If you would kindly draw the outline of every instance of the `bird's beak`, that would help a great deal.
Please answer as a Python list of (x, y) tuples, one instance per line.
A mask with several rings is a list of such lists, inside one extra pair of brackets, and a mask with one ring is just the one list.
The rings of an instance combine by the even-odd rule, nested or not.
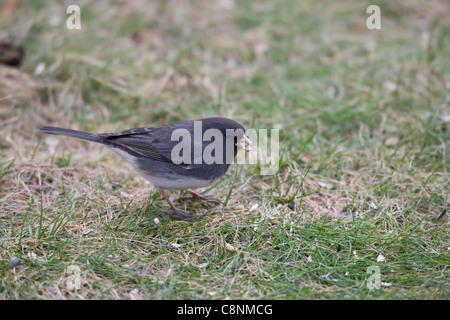
[(236, 146), (240, 149), (247, 151), (250, 151), (251, 149), (251, 145), (252, 143), (246, 135), (243, 135), (241, 139), (236, 143)]

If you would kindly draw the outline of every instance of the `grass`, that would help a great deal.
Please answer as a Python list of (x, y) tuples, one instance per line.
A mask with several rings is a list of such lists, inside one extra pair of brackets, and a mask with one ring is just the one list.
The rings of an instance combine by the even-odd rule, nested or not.
[[(82, 30), (68, 30), (65, 25), (67, 3), (43, 1), (17, 1), (12, 15), (0, 20), (0, 39), (10, 38), (25, 45), (27, 54), (21, 69), (0, 67), (0, 299), (443, 299), (449, 299), (449, 232), (448, 213), (436, 220), (449, 203), (449, 63), (450, 52), (448, 15), (450, 7), (442, 2), (379, 2), (382, 18), (381, 30), (366, 29), (366, 7), (374, 3), (355, 1), (322, 4), (315, 1), (218, 1), (154, 1), (144, 4), (135, 0), (121, 6), (104, 1), (80, 2)], [(177, 204), (208, 215), (200, 221), (186, 222), (169, 219), (159, 211), (167, 206), (152, 186), (106, 148), (68, 139), (37, 134), (40, 125), (55, 125), (100, 132), (116, 131), (133, 127), (154, 125), (209, 116), (232, 117), (249, 128), (280, 128), (280, 171), (274, 176), (261, 176), (259, 165), (234, 166), (217, 185), (204, 191), (225, 202), (223, 206), (205, 207), (199, 203)], [(68, 286), (70, 265), (80, 268), (80, 288), (72, 291)], [(380, 268), (380, 288), (369, 290), (370, 267)], [(21, 264), (11, 267), (12, 257), (20, 258)]]

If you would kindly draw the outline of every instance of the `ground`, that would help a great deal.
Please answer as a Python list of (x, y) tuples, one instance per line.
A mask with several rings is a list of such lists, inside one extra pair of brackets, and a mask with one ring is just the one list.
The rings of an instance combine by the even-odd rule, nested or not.
[[(449, 190), (450, 110), (449, 105), (450, 5), (444, 1), (241, 1), (231, 0), (201, 1), (16, 1), (5, 1), (0, 13), (0, 40), (22, 44), (26, 52), (21, 68), (0, 66), (0, 299), (449, 299), (449, 229), (448, 217)], [(207, 215), (202, 220), (191, 222), (175, 220), (160, 213), (168, 207), (156, 190), (115, 154), (103, 147), (67, 138), (39, 134), (39, 126), (52, 125), (97, 132), (112, 132), (140, 126), (155, 126), (186, 119), (197, 119), (210, 116), (235, 118), (247, 128), (280, 130), (279, 171), (273, 175), (261, 175), (261, 164), (233, 165), (225, 177), (211, 188), (199, 190), (223, 202), (219, 206), (177, 202), (178, 206)], [(81, 30), (67, 28), (67, 7), (74, 4), (80, 7)], [(380, 7), (381, 29), (369, 29), (367, 8), (374, 3)], [(171, 192), (174, 199), (183, 193)]]

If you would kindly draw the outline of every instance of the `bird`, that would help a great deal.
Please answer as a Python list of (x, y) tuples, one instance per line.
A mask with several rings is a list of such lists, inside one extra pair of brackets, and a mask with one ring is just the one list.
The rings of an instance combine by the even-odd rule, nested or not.
[(190, 120), (172, 123), (155, 127), (141, 127), (113, 133), (93, 133), (57, 127), (45, 126), (41, 127), (40, 131), (49, 134), (62, 135), (88, 141), (106, 146), (119, 155), (156, 188), (172, 209), (162, 211), (167, 215), (176, 217), (182, 220), (193, 221), (202, 216), (179, 210), (168, 197), (166, 190), (183, 190), (192, 195), (192, 199), (208, 201), (208, 198), (196, 192), (192, 189), (210, 186), (220, 179), (226, 172), (240, 150), (250, 151), (252, 143), (246, 135), (244, 127), (239, 123), (231, 119), (220, 117), (212, 117), (196, 120)]

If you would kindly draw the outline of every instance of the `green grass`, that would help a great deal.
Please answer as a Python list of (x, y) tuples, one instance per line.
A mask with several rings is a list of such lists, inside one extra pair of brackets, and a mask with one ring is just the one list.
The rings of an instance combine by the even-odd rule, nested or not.
[[(66, 5), (58, 2), (18, 2), (12, 15), (0, 20), (1, 39), (8, 37), (26, 46), (27, 56), (21, 69), (0, 69), (0, 299), (442, 299), (449, 299), (449, 233), (448, 212), (440, 221), (435, 219), (449, 204), (449, 66), (450, 46), (449, 5), (436, 2), (381, 2), (382, 30), (367, 30), (365, 9), (372, 3), (358, 1), (326, 2), (293, 1), (216, 1), (132, 3), (119, 7), (105, 1), (81, 2), (82, 30), (65, 29)], [(259, 165), (234, 166), (216, 186), (203, 191), (223, 201), (223, 206), (176, 202), (179, 207), (206, 214), (204, 219), (193, 222), (175, 221), (160, 212), (168, 207), (157, 192), (115, 154), (96, 145), (36, 133), (40, 125), (55, 125), (100, 132), (116, 131), (139, 126), (160, 125), (184, 119), (194, 119), (211, 116), (228, 116), (251, 128), (280, 128), (280, 171), (274, 176), (261, 176)], [(80, 289), (70, 291), (68, 267), (77, 266), (80, 271)], [(381, 288), (369, 290), (372, 266), (379, 267)], [(38, 63), (46, 63), (43, 73), (34, 74)], [(21, 258), (21, 263), (11, 268), (12, 257)]]

